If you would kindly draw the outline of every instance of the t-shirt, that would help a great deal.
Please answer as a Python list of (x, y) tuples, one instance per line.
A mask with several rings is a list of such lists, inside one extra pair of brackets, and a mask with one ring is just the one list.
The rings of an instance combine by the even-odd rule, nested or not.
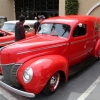
[(40, 22), (36, 22), (36, 24), (35, 22), (33, 27), (35, 30), (35, 35), (36, 33), (36, 32), (40, 24)]

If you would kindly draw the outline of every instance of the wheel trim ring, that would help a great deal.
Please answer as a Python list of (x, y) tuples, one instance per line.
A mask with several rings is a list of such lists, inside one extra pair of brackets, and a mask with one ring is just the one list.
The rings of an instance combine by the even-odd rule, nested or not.
[[(57, 88), (59, 84), (60, 80), (60, 74), (59, 73), (55, 73), (51, 78), (52, 80), (52, 77), (56, 77), (56, 81), (54, 85), (51, 85), (50, 83), (50, 89), (51, 91), (55, 91)], [(50, 79), (50, 81), (51, 81), (51, 80)]]

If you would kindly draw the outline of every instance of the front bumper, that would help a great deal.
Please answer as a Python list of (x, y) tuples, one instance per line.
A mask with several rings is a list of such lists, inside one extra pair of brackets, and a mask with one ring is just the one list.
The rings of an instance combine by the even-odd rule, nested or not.
[(31, 98), (35, 97), (35, 94), (33, 93), (25, 92), (14, 88), (6, 84), (0, 80), (0, 85), (10, 91), (14, 93), (22, 96)]

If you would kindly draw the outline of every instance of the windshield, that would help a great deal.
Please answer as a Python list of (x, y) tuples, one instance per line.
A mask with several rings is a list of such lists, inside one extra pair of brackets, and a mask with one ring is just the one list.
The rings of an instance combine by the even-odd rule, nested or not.
[(4, 23), (4, 25), (0, 28), (3, 30), (9, 32), (14, 32), (15, 30), (15, 24), (8, 23)]
[(38, 33), (41, 34), (46, 34), (55, 36), (68, 37), (68, 36), (70, 32), (71, 27), (69, 25), (65, 24), (51, 23), (43, 23), (45, 24), (41, 24), (38, 30)]

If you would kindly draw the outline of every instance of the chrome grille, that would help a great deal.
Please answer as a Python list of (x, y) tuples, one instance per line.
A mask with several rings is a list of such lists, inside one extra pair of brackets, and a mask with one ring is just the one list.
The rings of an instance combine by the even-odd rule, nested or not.
[(17, 71), (20, 65), (17, 65), (17, 64), (13, 66), (11, 72), (11, 80), (15, 87), (19, 87), (19, 85), (16, 77), (17, 73)]
[(20, 65), (11, 64), (9, 65), (2, 65), (3, 77), (5, 79), (3, 79), (5, 83), (11, 86), (19, 87), (18, 80), (17, 82), (16, 75), (17, 71)]
[(11, 77), (10, 79), (11, 70), (14, 65), (12, 64), (10, 65), (2, 65), (2, 69), (3, 77), (3, 81), (7, 84), (12, 86)]

